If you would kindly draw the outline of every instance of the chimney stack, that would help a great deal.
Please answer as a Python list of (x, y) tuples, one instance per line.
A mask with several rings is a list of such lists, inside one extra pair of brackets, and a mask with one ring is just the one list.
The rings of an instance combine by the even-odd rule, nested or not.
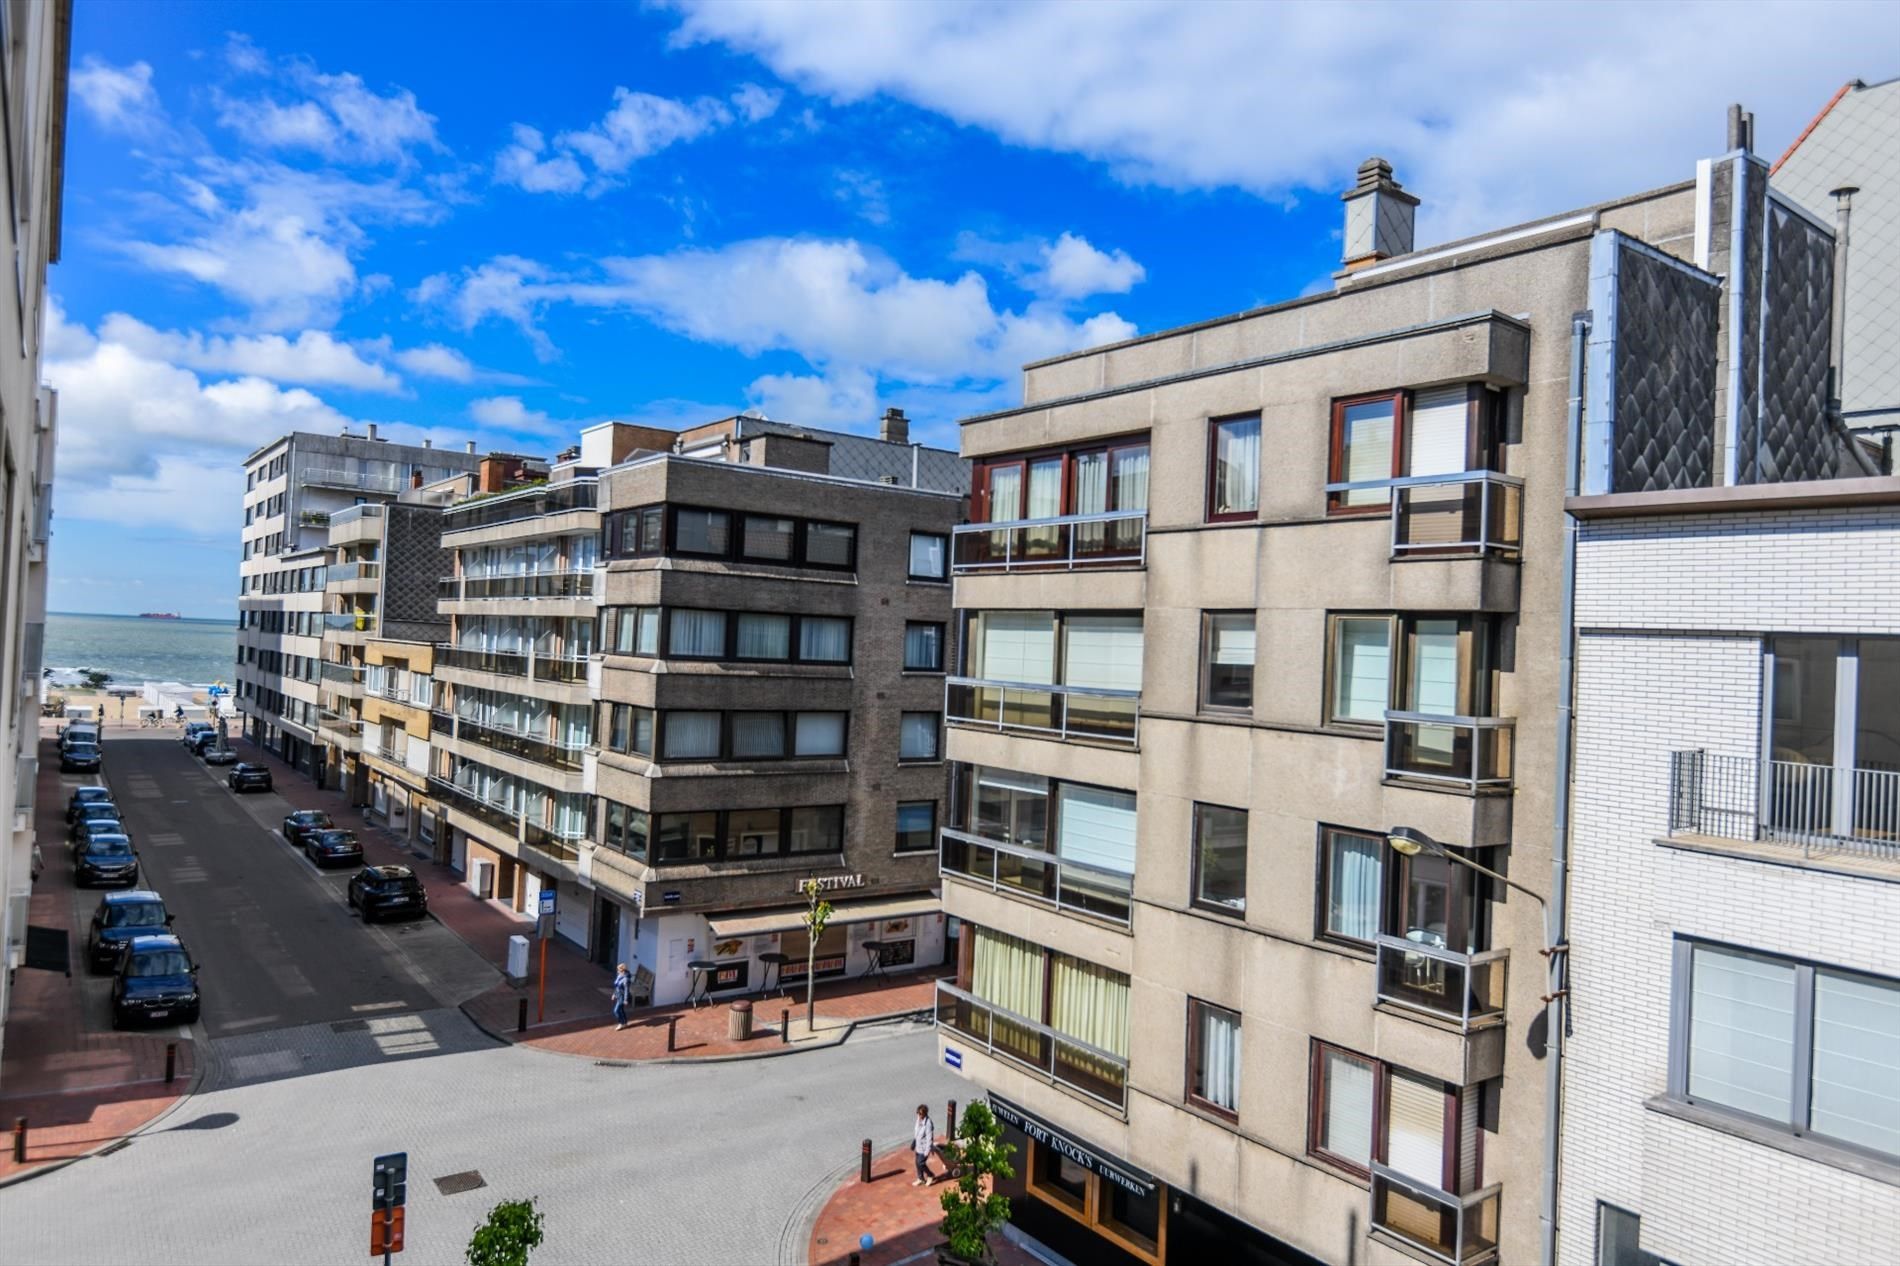
[(1745, 112), (1740, 103), (1730, 105), (1728, 112), (1727, 150), (1731, 152), (1738, 150), (1748, 153), (1753, 153), (1754, 119), (1752, 112)]
[(881, 420), (880, 437), (884, 441), (902, 444), (908, 443), (908, 421), (902, 408), (890, 407), (885, 412)]
[(469, 454), (474, 454), (477, 450), (475, 441), (467, 441), (465, 444), (465, 451)]
[(422, 447), (427, 448), (432, 448), (433, 442), (431, 438), (425, 438), (422, 441)]
[(1414, 213), (1420, 199), (1408, 193), (1392, 177), (1392, 165), (1376, 155), (1359, 165), (1356, 185), (1341, 195), (1346, 208), (1342, 261), (1347, 270), (1358, 269), (1397, 255), (1409, 254), (1414, 248)]
[(378, 440), (378, 425), (375, 423), (367, 423), (367, 438), (372, 441)]

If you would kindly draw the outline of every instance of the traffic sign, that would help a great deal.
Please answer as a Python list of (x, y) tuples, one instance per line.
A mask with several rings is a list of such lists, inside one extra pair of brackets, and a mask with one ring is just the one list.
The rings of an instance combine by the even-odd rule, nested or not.
[(378, 1209), (373, 1212), (372, 1219), (370, 1255), (387, 1257), (389, 1254), (402, 1251), (404, 1247), (404, 1207), (399, 1206), (388, 1210)]
[(539, 891), (539, 915), (544, 916), (554, 916), (556, 907), (556, 890), (552, 887), (542, 887)]
[(387, 1263), (389, 1255), (403, 1250), (403, 1225), (406, 1187), (407, 1153), (394, 1153), (376, 1157), (373, 1162), (373, 1203), (371, 1233), (371, 1256), (382, 1255)]

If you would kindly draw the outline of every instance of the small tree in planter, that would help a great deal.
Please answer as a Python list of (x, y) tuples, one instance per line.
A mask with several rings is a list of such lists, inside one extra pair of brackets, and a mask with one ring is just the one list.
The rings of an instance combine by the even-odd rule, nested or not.
[(939, 1196), (944, 1215), (939, 1227), (948, 1242), (937, 1250), (939, 1262), (953, 1266), (994, 1261), (988, 1237), (1008, 1223), (1010, 1215), (1010, 1200), (995, 1191), (995, 1181), (1016, 1176), (1008, 1158), (1017, 1149), (1001, 1140), (1003, 1130), (986, 1103), (978, 1100), (968, 1106), (958, 1126), (957, 1136), (946, 1143), (944, 1153), (954, 1176), (954, 1186)]
[(807, 991), (807, 1019), (808, 1033), (815, 1030), (815, 946), (824, 932), (833, 913), (831, 903), (820, 899), (821, 887), (816, 879), (808, 879), (801, 887), (808, 900), (808, 909), (801, 918), (808, 935), (808, 959), (806, 975)]
[(542, 1217), (531, 1200), (504, 1201), (496, 1205), (474, 1233), (468, 1246), (465, 1259), (467, 1266), (527, 1266), (530, 1252), (543, 1242)]

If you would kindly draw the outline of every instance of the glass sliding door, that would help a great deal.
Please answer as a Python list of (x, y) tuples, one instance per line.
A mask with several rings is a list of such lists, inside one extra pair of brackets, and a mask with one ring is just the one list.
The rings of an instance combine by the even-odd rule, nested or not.
[(1900, 638), (1775, 637), (1771, 643), (1771, 710), (1760, 796), (1765, 828), (1797, 837), (1838, 837), (1885, 843), (1900, 842)]
[[(1401, 695), (1401, 711), (1433, 715), (1455, 716), (1460, 714), (1461, 653), (1464, 643), (1458, 619), (1418, 619), (1404, 622), (1405, 671)], [(1404, 766), (1408, 771), (1457, 777), (1469, 757), (1468, 738), (1452, 726), (1417, 724), (1407, 727), (1404, 738)]]
[[(1060, 517), (1062, 513), (1063, 478), (1064, 461), (1061, 456), (1034, 459), (1027, 464), (1027, 498), (1025, 519), (1042, 520)], [(1022, 556), (1029, 559), (1061, 558), (1066, 552), (1065, 528), (1053, 525), (1025, 530), (1022, 545)]]

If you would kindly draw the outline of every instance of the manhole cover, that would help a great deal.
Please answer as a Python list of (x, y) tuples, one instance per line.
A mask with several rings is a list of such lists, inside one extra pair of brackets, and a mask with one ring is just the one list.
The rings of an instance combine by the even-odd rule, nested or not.
[(434, 1182), (441, 1194), (446, 1196), (458, 1194), (484, 1187), (485, 1181), (478, 1171), (471, 1170), (436, 1178)]

